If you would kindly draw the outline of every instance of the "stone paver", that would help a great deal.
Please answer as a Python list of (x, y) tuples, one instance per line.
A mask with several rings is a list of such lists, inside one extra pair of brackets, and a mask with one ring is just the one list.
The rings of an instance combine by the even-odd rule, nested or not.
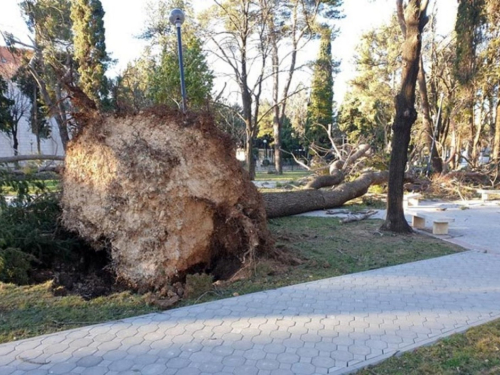
[[(411, 349), (500, 316), (500, 255), (496, 252), (469, 251), (453, 255), (303, 284), (112, 322), (0, 345), (0, 375), (55, 374), (239, 374), (343, 374), (390, 356), (397, 352)], [(464, 235), (460, 241), (472, 240)], [(449, 231), (461, 231), (459, 226)], [(482, 238), (481, 247), (488, 243)]]

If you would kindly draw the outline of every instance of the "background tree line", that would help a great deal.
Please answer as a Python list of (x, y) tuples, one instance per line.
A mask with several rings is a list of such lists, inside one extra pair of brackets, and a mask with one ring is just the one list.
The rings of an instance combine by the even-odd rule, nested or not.
[[(426, 167), (426, 162), (431, 157), (432, 170), (439, 173), (466, 165), (470, 168), (478, 168), (489, 157), (491, 161), (498, 161), (500, 149), (499, 86), (499, 27), (500, 7), (498, 2), (490, 0), (460, 0), (454, 36), (441, 36), (436, 33), (436, 11), (431, 16), (423, 41), (421, 66), (418, 81), (418, 119), (412, 130), (412, 139), (409, 152), (413, 163)], [(402, 36), (396, 14), (390, 23), (365, 34), (357, 48), (356, 63), (357, 76), (351, 81), (350, 88), (340, 109), (339, 128), (352, 140), (362, 137), (367, 140), (378, 150), (388, 150), (391, 135), (390, 126), (394, 118), (393, 101), (399, 82), (397, 78), (401, 64), (401, 49)]]
[[(263, 136), (266, 128), (271, 129), (267, 134), (273, 142), (277, 171), (282, 172), (281, 148), (291, 152), (293, 148), (311, 143), (316, 122), (333, 124), (333, 73), (335, 65), (331, 55), (331, 42), (337, 34), (333, 21), (341, 17), (339, 0), (280, 1), (276, 0), (214, 1), (214, 5), (196, 18), (190, 1), (178, 0), (151, 1), (147, 4), (149, 17), (140, 37), (148, 43), (140, 58), (131, 62), (121, 74), (110, 79), (105, 73), (114, 60), (106, 53), (104, 13), (100, 0), (25, 0), (19, 3), (32, 36), (30, 43), (24, 43), (15, 35), (3, 33), (8, 46), (16, 49), (23, 66), (13, 81), (30, 100), (38, 115), (30, 115), (33, 130), (43, 129), (42, 119), (53, 118), (58, 126), (62, 144), (66, 145), (78, 123), (70, 114), (78, 109), (70, 97), (68, 87), (79, 87), (101, 111), (135, 112), (153, 105), (178, 106), (180, 102), (179, 77), (175, 31), (168, 21), (168, 15), (173, 8), (182, 8), (187, 14), (187, 21), (183, 27), (184, 58), (189, 106), (192, 110), (210, 110), (216, 118), (216, 122), (235, 137), (235, 142), (246, 149), (247, 165), (252, 175), (255, 169), (253, 153), (258, 135)], [(225, 89), (214, 93), (215, 75), (208, 61), (221, 62), (229, 68), (225, 79), (236, 83), (240, 93), (240, 103), (228, 102)], [(306, 69), (317, 71), (316, 86), (313, 90), (311, 108), (321, 108), (327, 112), (320, 115), (316, 109), (304, 114), (303, 104), (311, 85), (296, 82), (296, 72)], [(321, 37), (323, 42), (318, 62), (304, 60), (308, 44)], [(3, 121), (3, 129), (16, 139), (15, 126), (9, 116), (9, 121)], [(320, 70), (330, 77), (327, 85), (320, 85)], [(41, 137), (48, 136), (47, 132), (39, 132)], [(315, 95), (324, 103), (316, 103)], [(289, 140), (282, 143), (283, 134)]]
[[(282, 171), (282, 153), (305, 148), (320, 156), (334, 153), (328, 135), (338, 142), (369, 143), (376, 152), (374, 160), (387, 165), (395, 113), (393, 103), (399, 84), (403, 35), (396, 15), (387, 24), (366, 33), (359, 42), (355, 62), (357, 73), (340, 108), (336, 108), (333, 98), (333, 84), (338, 65), (331, 55), (332, 43), (339, 32), (334, 23), (342, 17), (340, 0), (283, 1), (279, 0), (234, 0), (214, 1), (212, 6), (196, 18), (191, 2), (184, 0), (161, 0), (148, 3), (149, 18), (140, 37), (148, 42), (140, 58), (132, 62), (116, 77), (108, 78), (105, 73), (113, 61), (106, 51), (102, 3), (98, 0), (24, 0), (20, 5), (32, 34), (31, 44), (23, 43), (14, 35), (4, 34), (9, 45), (22, 50), (23, 67), (13, 80), (29, 100), (29, 105), (13, 98), (4, 84), (1, 129), (16, 139), (16, 116), (28, 114), (33, 131), (42, 138), (50, 135), (46, 119), (50, 117), (56, 121), (63, 145), (69, 140), (72, 129), (79, 125), (71, 115), (75, 105), (68, 96), (67, 86), (80, 87), (100, 110), (137, 111), (152, 105), (179, 106), (180, 96), (175, 33), (168, 21), (168, 13), (175, 7), (181, 8), (189, 15), (183, 29), (187, 88), (190, 108), (194, 110), (211, 110), (220, 126), (233, 135), (237, 143), (245, 148), (248, 167), (252, 175), (255, 169), (253, 149), (265, 138), (273, 144), (277, 173)], [(413, 128), (409, 152), (411, 162), (422, 167), (430, 160), (433, 171), (453, 170), (464, 164), (476, 169), (487, 154), (496, 162), (500, 156), (499, 81), (499, 5), (493, 0), (459, 0), (455, 35), (442, 37), (436, 33), (437, 13), (431, 14), (423, 44), (418, 83), (418, 120)], [(239, 101), (227, 101), (227, 86), (214, 92), (215, 80), (233, 81), (239, 92)], [(306, 60), (314, 40), (320, 42), (316, 60)], [(210, 65), (217, 62), (226, 65), (224, 76), (216, 76)], [(299, 82), (298, 71), (311, 72), (311, 82)]]

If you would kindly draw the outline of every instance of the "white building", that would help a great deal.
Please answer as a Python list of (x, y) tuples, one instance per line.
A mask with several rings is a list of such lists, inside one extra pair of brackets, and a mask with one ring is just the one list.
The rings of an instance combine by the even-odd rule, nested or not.
[[(26, 97), (21, 97), (19, 90), (12, 81), (12, 78), (21, 65), (21, 55), (13, 55), (6, 47), (0, 46), (0, 74), (8, 84), (8, 88), (6, 96), (12, 99), (22, 100), (30, 105)], [(32, 131), (29, 123), (30, 107), (26, 109), (19, 123), (17, 136), (18, 140), (18, 155), (27, 155), (38, 154), (37, 145), (37, 137)], [(41, 153), (45, 155), (64, 155), (64, 150), (61, 142), (57, 125), (53, 119), (49, 119), (49, 123), (51, 127), (51, 135), (46, 139), (41, 139), (40, 144)], [(14, 143), (10, 134), (0, 131), (0, 157), (8, 157), (14, 155)]]

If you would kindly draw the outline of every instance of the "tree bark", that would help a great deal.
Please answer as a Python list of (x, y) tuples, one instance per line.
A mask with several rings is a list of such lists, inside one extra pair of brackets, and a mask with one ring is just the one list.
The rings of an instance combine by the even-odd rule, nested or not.
[(14, 150), (14, 156), (17, 156), (19, 153), (18, 149), (19, 149), (18, 133), (17, 129), (17, 125), (12, 128), (13, 150)]
[(496, 164), (497, 163), (498, 163), (500, 159), (500, 101), (498, 101), (497, 104), (496, 108), (495, 121), (495, 132), (494, 141), (493, 158)]
[(345, 202), (361, 196), (365, 194), (371, 185), (384, 183), (388, 180), (389, 172), (368, 172), (363, 174), (354, 181), (340, 185), (331, 191), (313, 190), (305, 190), (293, 192), (273, 193), (267, 193), (263, 194), (267, 216), (269, 218), (273, 218), (294, 215), (310, 211), (335, 208), (342, 206)]
[(276, 172), (281, 176), (283, 172), (281, 154), (281, 126), (279, 98), (279, 64), (278, 43), (276, 35), (276, 30), (273, 18), (270, 16), (270, 28), (272, 52), (272, 61), (273, 83), (273, 103), (274, 107), (273, 112), (273, 127), (274, 149), (274, 161)]
[(324, 176), (318, 176), (313, 179), (306, 184), (306, 189), (318, 189), (326, 187), (331, 187), (339, 184), (343, 181), (345, 176), (343, 172), (339, 170), (333, 172), (333, 174)]
[[(427, 0), (411, 0), (405, 9), (402, 29), (405, 39), (402, 48), (402, 58), (403, 64), (400, 90), (395, 99), (396, 114), (394, 123), (392, 127), (393, 131), (391, 156), (389, 174), (387, 204), (387, 217), (381, 229), (401, 233), (411, 233), (412, 231), (404, 216), (403, 204), (404, 184), (404, 176), (411, 133), (411, 128), (417, 117), (417, 112), (415, 108), (415, 92), (420, 60), (422, 31), (428, 20), (426, 16)], [(399, 16), (403, 8), (403, 0), (397, 0), (398, 14)]]

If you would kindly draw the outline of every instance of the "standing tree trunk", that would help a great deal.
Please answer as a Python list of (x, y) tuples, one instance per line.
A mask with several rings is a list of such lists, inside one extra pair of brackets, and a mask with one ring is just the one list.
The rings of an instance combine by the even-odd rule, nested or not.
[[(283, 172), (281, 154), (281, 131), (282, 125), (280, 116), (279, 95), (278, 97), (279, 87), (279, 65), (278, 46), (275, 34), (276, 33), (272, 32), (272, 59), (273, 81), (273, 101), (274, 105), (273, 116), (273, 127), (274, 149), (274, 158), (275, 168), (278, 174), (282, 176)], [(273, 27), (274, 30), (274, 24)]]
[[(442, 173), (442, 161), (437, 151), (436, 143), (437, 139), (433, 143), (433, 138), (437, 137), (437, 131), (434, 135), (434, 129), (430, 111), (430, 107), (427, 88), (426, 75), (423, 63), (423, 59), (420, 55), (418, 78), (418, 85), (421, 101), (421, 105), (422, 109), (424, 130), (426, 135), (426, 139), (425, 141), (429, 150), (433, 171), (437, 173)], [(439, 119), (435, 120), (439, 122)]]
[(428, 0), (410, 0), (407, 6), (403, 11), (403, 0), (397, 0), (398, 17), (405, 40), (402, 47), (402, 58), (403, 64), (400, 90), (395, 99), (396, 114), (393, 126), (393, 135), (391, 143), (391, 156), (388, 185), (387, 212), (386, 220), (381, 229), (402, 233), (411, 233), (412, 231), (404, 216), (403, 204), (404, 182), (404, 174), (407, 161), (407, 155), (411, 132), (411, 128), (417, 117), (415, 106), (415, 94), (419, 65), (422, 41), (422, 32), (428, 20), (426, 13)]
[(495, 121), (495, 132), (494, 141), (493, 158), (496, 164), (497, 163), (498, 163), (500, 159), (500, 101), (498, 101), (497, 104), (496, 108)]
[(13, 148), (14, 152), (14, 156), (17, 156), (19, 153), (18, 148), (19, 150), (19, 144), (17, 130), (17, 125), (15, 128), (14, 126), (12, 130)]

